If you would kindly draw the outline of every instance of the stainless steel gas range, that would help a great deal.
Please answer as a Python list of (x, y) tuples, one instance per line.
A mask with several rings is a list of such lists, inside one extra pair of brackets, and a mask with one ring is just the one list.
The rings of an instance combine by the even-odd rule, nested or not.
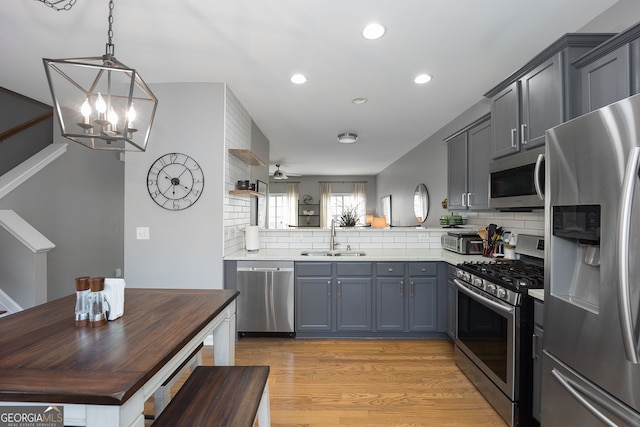
[(532, 388), (531, 338), (533, 331), (533, 304), (530, 298), (526, 297), (528, 290), (544, 288), (544, 238), (537, 236), (519, 234), (516, 250), (519, 260), (469, 263), (457, 264), (455, 281), (457, 287), (456, 300), (457, 311), (455, 345), (456, 363), (511, 427), (537, 425), (531, 414)]

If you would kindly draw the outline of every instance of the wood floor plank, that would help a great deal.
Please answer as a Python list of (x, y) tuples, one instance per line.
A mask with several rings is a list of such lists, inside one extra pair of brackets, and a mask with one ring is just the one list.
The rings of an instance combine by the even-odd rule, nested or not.
[[(270, 365), (269, 380), (272, 427), (326, 427), (365, 426), (369, 427), (436, 426), (454, 427), (481, 426), (504, 427), (508, 426), (454, 363), (452, 344), (446, 340), (290, 339), (269, 338), (243, 338), (236, 342), (236, 365)], [(204, 347), (203, 360), (204, 365), (213, 363), (212, 347)], [(153, 413), (152, 403), (146, 412)], [(177, 388), (184, 381), (178, 381)]]

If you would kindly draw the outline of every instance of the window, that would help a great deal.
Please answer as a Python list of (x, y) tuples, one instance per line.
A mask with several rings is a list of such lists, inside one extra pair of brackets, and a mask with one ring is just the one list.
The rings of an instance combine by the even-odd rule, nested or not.
[(355, 207), (355, 198), (353, 193), (332, 193), (330, 197), (329, 216), (329, 221), (334, 218), (339, 225), (340, 217), (345, 209), (351, 209)]
[(284, 193), (269, 193), (268, 214), (268, 229), (284, 229), (288, 228), (288, 208), (287, 195)]

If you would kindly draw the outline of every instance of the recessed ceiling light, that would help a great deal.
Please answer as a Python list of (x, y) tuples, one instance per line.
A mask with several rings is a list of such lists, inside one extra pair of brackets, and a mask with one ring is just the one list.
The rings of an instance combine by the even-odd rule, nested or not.
[(414, 82), (417, 84), (424, 84), (432, 80), (432, 76), (431, 76), (428, 74), (419, 74), (419, 75), (415, 77)]
[(299, 74), (294, 74), (290, 77), (290, 81), (295, 84), (303, 84), (307, 82), (308, 80), (306, 76), (298, 73)]
[(363, 29), (362, 34), (363, 37), (369, 40), (373, 40), (381, 38), (386, 32), (386, 28), (382, 25), (378, 23), (370, 23)]
[(360, 97), (352, 99), (352, 103), (357, 104), (363, 104), (367, 102), (369, 100), (365, 97)]
[(355, 143), (358, 139), (358, 134), (354, 132), (346, 132), (338, 134), (337, 139), (340, 143), (347, 144)]

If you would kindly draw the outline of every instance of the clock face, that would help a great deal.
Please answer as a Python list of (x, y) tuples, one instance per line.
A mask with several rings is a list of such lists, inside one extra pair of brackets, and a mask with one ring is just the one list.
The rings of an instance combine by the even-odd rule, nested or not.
[(201, 195), (204, 185), (204, 178), (202, 170), (196, 161), (192, 158), (184, 154), (178, 153), (169, 153), (160, 157), (151, 165), (147, 177), (147, 185), (150, 196), (159, 206), (169, 210), (182, 210), (187, 208), (194, 204)]

